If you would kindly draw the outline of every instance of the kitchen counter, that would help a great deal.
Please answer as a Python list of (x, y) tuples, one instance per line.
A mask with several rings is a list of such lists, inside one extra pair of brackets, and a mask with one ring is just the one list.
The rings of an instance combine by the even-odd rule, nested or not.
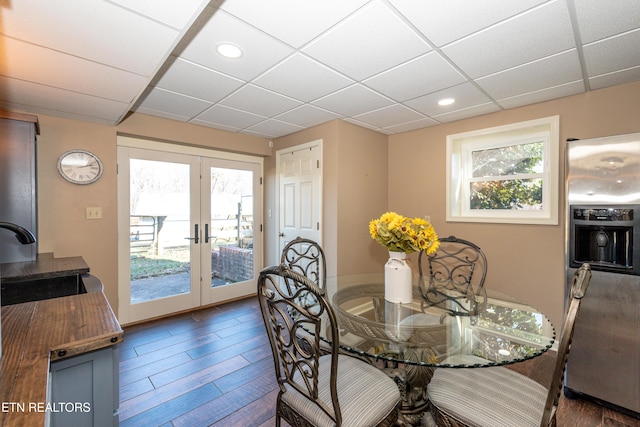
[(0, 426), (44, 426), (47, 416), (46, 410), (49, 372), (51, 363), (115, 345), (123, 340), (123, 332), (103, 292), (94, 292), (51, 299), (29, 302), (2, 307), (2, 356), (0, 384)]
[(52, 253), (38, 254), (36, 261), (26, 261), (0, 264), (0, 273), (3, 283), (12, 283), (38, 280), (86, 274), (90, 270), (83, 258), (79, 256), (71, 257), (55, 258)]
[(88, 274), (90, 269), (82, 257), (78, 256), (72, 257), (55, 258), (50, 252), (46, 254), (38, 254), (36, 260), (0, 264), (0, 276), (2, 280), (2, 290), (1, 305), (8, 305), (78, 294), (82, 293), (103, 290), (98, 280), (98, 286), (92, 286), (97, 282), (94, 278)]

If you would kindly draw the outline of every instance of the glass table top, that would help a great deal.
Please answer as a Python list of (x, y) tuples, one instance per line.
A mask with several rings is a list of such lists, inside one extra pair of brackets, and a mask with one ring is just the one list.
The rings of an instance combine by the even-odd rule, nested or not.
[(426, 292), (425, 286), (420, 286), (418, 278), (414, 279), (413, 302), (404, 304), (392, 303), (384, 299), (384, 276), (379, 274), (331, 278), (327, 280), (326, 293), (337, 318), (340, 331), (340, 345), (343, 350), (368, 358), (415, 365), (449, 367), (478, 367), (508, 364), (530, 359), (548, 350), (556, 339), (554, 326), (544, 314), (527, 304), (510, 297), (488, 289), (477, 295), (464, 295), (446, 292), (437, 294)]

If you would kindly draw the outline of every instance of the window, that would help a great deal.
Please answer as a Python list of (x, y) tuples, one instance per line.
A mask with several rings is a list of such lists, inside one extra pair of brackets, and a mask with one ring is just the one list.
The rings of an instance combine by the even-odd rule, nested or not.
[(447, 136), (447, 221), (546, 224), (558, 224), (558, 200), (559, 116), (546, 118)]

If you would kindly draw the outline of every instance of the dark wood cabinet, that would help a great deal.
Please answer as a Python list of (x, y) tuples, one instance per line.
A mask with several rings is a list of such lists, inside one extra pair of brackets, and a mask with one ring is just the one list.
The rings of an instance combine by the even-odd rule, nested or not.
[[(33, 233), (37, 237), (37, 178), (36, 145), (38, 130), (38, 121), (36, 116), (16, 113), (0, 110), (0, 221), (13, 223), (25, 228)], [(37, 253), (37, 243), (24, 245), (19, 243), (13, 232), (0, 228), (0, 263), (27, 261), (35, 260)]]

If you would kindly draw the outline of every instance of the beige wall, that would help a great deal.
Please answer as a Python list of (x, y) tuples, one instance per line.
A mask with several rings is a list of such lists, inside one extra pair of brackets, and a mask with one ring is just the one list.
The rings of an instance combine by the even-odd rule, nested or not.
[[(53, 252), (56, 257), (82, 256), (90, 266), (91, 272), (103, 281), (106, 295), (115, 312), (118, 308), (117, 259), (117, 200), (116, 141), (118, 133), (163, 141), (171, 141), (190, 145), (263, 156), (271, 154), (267, 139), (226, 132), (143, 115), (133, 114), (117, 127), (94, 124), (42, 115), (38, 115), (40, 126), (40, 134), (38, 138), (38, 183), (39, 253)], [(99, 156), (105, 166), (103, 176), (98, 182), (87, 186), (73, 185), (62, 179), (57, 172), (57, 159), (64, 151), (75, 148), (87, 149)], [(86, 207), (101, 207), (103, 218), (99, 220), (86, 220)]]
[[(565, 142), (567, 138), (589, 138), (640, 132), (640, 82), (638, 82), (520, 108), (418, 130), (389, 137), (389, 209), (410, 216), (430, 215), (437, 232), (442, 236), (453, 235), (473, 241), (485, 251), (489, 265), (486, 285), (529, 302), (547, 314), (559, 329), (563, 313), (563, 299), (565, 235), (564, 158)], [(560, 117), (561, 164), (560, 195), (560, 225), (552, 226), (445, 222), (445, 142), (448, 135), (555, 115)]]
[(337, 161), (338, 193), (337, 231), (338, 241), (338, 275), (374, 272), (382, 272), (388, 256), (387, 249), (370, 238), (368, 225), (370, 220), (378, 217), (387, 210), (388, 200), (387, 182), (388, 178), (388, 162), (387, 158), (388, 136), (341, 121), (341, 136)]

